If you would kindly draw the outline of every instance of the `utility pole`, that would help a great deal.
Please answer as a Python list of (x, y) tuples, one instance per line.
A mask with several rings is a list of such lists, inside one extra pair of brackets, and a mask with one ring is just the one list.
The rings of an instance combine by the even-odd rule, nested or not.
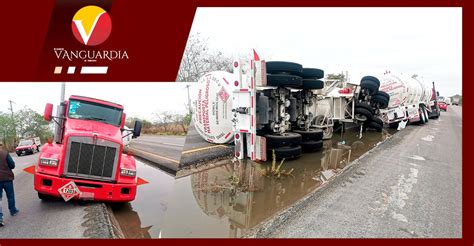
[(10, 105), (9, 111), (10, 109), (11, 113), (11, 117), (13, 133), (13, 145), (17, 144), (16, 143), (16, 126), (14, 118), (14, 113), (12, 104), (16, 103), (15, 102), (11, 100), (8, 100)]
[(189, 114), (192, 114), (191, 103), (190, 94), (189, 89), (191, 85), (189, 83), (187, 86), (186, 84), (188, 99), (188, 106)]
[(63, 103), (65, 99), (65, 94), (66, 84), (67, 83), (63, 82), (61, 84), (61, 92), (60, 99), (60, 103)]

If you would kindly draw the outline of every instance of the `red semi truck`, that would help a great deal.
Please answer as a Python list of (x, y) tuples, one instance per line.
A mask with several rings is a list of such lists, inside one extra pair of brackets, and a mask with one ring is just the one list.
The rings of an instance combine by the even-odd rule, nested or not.
[(121, 105), (114, 103), (92, 98), (80, 96), (71, 96), (68, 101), (63, 101), (57, 108), (56, 116), (52, 116), (53, 105), (49, 103), (45, 106), (44, 120), (55, 122), (55, 132), (54, 141), (49, 141), (41, 150), (34, 176), (34, 187), (40, 199), (46, 199), (52, 197), (62, 197), (66, 200), (63, 193), (67, 193), (75, 199), (117, 202), (127, 202), (135, 199), (137, 183), (135, 158), (130, 155), (122, 153), (123, 146), (122, 138), (128, 134), (121, 134), (127, 130), (134, 138), (140, 136), (141, 122), (137, 121), (133, 130), (128, 130), (124, 127), (126, 116)]

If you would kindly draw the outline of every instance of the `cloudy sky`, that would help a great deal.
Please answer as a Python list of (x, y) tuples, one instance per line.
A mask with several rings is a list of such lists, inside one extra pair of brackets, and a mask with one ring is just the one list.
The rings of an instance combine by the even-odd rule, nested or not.
[(210, 48), (234, 56), (250, 54), (254, 47), (262, 59), (298, 62), (306, 67), (322, 68), (327, 73), (335, 73), (348, 70), (352, 82), (358, 82), (363, 75), (370, 75), (380, 76), (386, 70), (407, 74), (418, 74), (427, 82), (434, 81), (441, 95), (450, 96), (461, 92), (462, 86), (461, 78), (462, 66), (462, 8), (457, 8), (198, 8), (192, 27), (192, 33), (199, 33), (204, 37), (208, 37)]
[[(128, 116), (134, 116), (150, 120), (154, 119), (153, 113), (167, 111), (182, 113), (186, 112), (187, 96), (186, 83), (152, 83), (148, 82), (142, 83), (133, 82), (129, 83), (105, 83), (66, 83), (66, 98), (70, 95), (78, 95), (92, 97), (118, 103), (123, 105)], [(9, 104), (8, 99), (14, 101), (13, 107), (15, 111), (20, 109), (26, 106), (42, 114), (46, 103), (52, 103), (58, 106), (60, 99), (61, 83), (2, 83), (0, 85), (0, 91), (2, 95), (0, 99), (0, 112), (8, 112)]]

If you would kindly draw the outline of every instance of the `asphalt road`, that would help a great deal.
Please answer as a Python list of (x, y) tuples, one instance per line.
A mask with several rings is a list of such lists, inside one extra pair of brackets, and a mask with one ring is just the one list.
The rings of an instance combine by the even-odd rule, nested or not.
[(5, 226), (0, 229), (0, 238), (107, 238), (111, 237), (104, 215), (105, 206), (101, 203), (92, 203), (79, 205), (75, 202), (51, 201), (45, 202), (39, 199), (36, 192), (33, 187), (33, 175), (23, 170), (25, 168), (36, 164), (39, 153), (35, 153), (37, 154), (18, 157), (15, 154), (11, 154), (16, 164), (14, 171), (15, 176), (14, 185), (16, 200), (16, 205), (20, 212), (16, 217), (10, 216), (7, 206), (7, 201), (5, 193), (3, 195), (3, 201), (2, 205), (3, 209)]
[(199, 165), (204, 163), (215, 162), (223, 159), (227, 159), (233, 157), (233, 145), (227, 144), (213, 144), (206, 141), (202, 138), (196, 130), (193, 121), (189, 127), (182, 153), (179, 165), (181, 169), (193, 165)]
[(176, 172), (178, 169), (181, 154), (185, 140), (186, 136), (172, 136), (150, 135), (144, 135), (132, 140), (129, 147), (136, 156), (143, 158), (152, 162), (158, 165)]
[(305, 205), (294, 213), (286, 216), (279, 225), (266, 230), (264, 237), (317, 238), (409, 238), (413, 237), (430, 238), (460, 238), (462, 234), (462, 127), (461, 107), (451, 106), (446, 113), (443, 112), (440, 120), (432, 120), (425, 126), (409, 126), (395, 135), (372, 152), (363, 157), (344, 173), (305, 201)]

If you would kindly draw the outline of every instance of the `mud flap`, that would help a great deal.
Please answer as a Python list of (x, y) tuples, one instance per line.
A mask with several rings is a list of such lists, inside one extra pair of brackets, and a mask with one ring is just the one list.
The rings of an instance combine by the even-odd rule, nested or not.
[(397, 130), (401, 130), (405, 128), (408, 122), (408, 120), (404, 121), (401, 121), (399, 122)]

